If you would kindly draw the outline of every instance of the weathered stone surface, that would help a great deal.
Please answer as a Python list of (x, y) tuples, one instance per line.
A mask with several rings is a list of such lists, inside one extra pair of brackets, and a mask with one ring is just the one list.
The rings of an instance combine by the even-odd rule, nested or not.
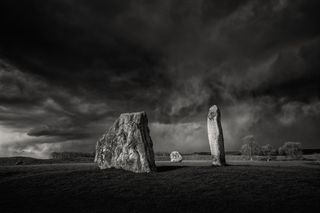
[(113, 125), (98, 141), (96, 147), (96, 152), (95, 161), (101, 169), (112, 168), (120, 168), (137, 173), (147, 173), (152, 171), (156, 171), (156, 167), (154, 158), (153, 145), (151, 138), (149, 135), (148, 120), (145, 112), (139, 112), (135, 113), (127, 113), (121, 114), (119, 118), (115, 121)]
[(182, 162), (183, 159), (181, 155), (178, 151), (173, 151), (172, 153), (171, 151), (170, 158), (171, 162)]
[(225, 159), (224, 144), (223, 133), (221, 123), (221, 116), (219, 108), (215, 105), (213, 105), (209, 110), (207, 121), (208, 135), (209, 142), (211, 153), (213, 160), (213, 165), (220, 166), (225, 165)]

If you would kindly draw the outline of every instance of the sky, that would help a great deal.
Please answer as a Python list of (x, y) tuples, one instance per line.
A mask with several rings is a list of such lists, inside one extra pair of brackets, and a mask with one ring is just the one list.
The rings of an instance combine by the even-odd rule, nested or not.
[(0, 156), (12, 156), (19, 155), (46, 158), (54, 151), (94, 152), (97, 139), (108, 129), (121, 113), (128, 112), (146, 111), (155, 152), (166, 151), (194, 152), (209, 151), (206, 122), (209, 107), (215, 104), (220, 107), (226, 151), (239, 150), (243, 142), (241, 138), (247, 135), (254, 135), (257, 143), (261, 145), (270, 144), (277, 148), (287, 141), (301, 142), (304, 148), (320, 148), (319, 136), (320, 116), (320, 63), (319, 0), (272, 0), (268, 1), (232, 0), (225, 1), (211, 0), (161, 0), (157, 1), (137, 0), (46, 0), (0, 0)]

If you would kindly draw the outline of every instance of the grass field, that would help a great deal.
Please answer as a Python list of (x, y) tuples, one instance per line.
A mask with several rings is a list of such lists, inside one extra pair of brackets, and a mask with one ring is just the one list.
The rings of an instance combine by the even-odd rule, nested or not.
[(34, 165), (0, 166), (0, 189), (1, 193), (0, 206), (1, 212), (307, 212), (320, 207), (320, 165), (312, 162), (291, 162), (291, 164), (267, 164), (271, 162), (245, 163), (231, 162), (225, 167), (211, 167), (209, 161), (187, 161), (182, 164), (172, 164), (168, 162), (158, 162), (158, 172), (149, 174), (137, 174), (117, 169), (101, 170), (91, 163), (46, 164)]

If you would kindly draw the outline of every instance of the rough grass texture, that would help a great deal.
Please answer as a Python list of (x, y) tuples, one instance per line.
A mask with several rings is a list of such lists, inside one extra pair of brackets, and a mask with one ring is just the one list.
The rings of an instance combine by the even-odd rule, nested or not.
[(117, 169), (100, 170), (93, 164), (84, 163), (80, 164), (72, 164), (5, 166), (0, 166), (0, 189), (2, 196), (0, 200), (1, 212), (185, 212), (295, 212), (308, 212), (314, 209), (319, 209), (320, 187), (320, 166), (314, 165), (309, 167), (297, 166), (243, 166), (237, 165), (222, 167), (200, 166), (158, 166), (158, 172), (149, 174), (137, 174)]

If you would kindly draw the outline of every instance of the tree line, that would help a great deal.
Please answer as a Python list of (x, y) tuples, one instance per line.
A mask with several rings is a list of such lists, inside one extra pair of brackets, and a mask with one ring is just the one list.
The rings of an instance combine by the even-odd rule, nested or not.
[(75, 152), (52, 152), (51, 154), (51, 158), (54, 159), (67, 160), (71, 159), (84, 158), (90, 158), (94, 159), (95, 153), (91, 153)]
[(269, 144), (268, 144), (261, 146), (257, 143), (254, 136), (253, 135), (249, 135), (242, 138), (242, 139), (244, 143), (241, 148), (240, 150), (241, 154), (247, 156), (251, 161), (253, 158), (253, 156), (268, 156), (268, 157), (280, 155), (284, 156), (288, 156), (292, 158), (298, 159), (302, 157), (302, 144), (299, 142), (286, 142), (281, 146), (278, 149)]

